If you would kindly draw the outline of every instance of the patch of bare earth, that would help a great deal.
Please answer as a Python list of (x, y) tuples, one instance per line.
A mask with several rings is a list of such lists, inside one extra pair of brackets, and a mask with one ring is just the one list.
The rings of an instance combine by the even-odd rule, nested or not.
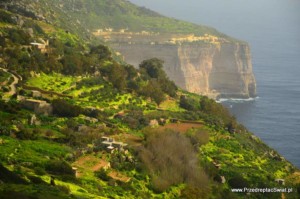
[(83, 173), (89, 171), (89, 172), (93, 172), (98, 170), (102, 168), (106, 168), (110, 167), (110, 163), (106, 161), (103, 159), (98, 158), (92, 155), (89, 155), (81, 157), (71, 165), (75, 166), (74, 167), (78, 168), (76, 176), (79, 177), (83, 175)]
[(114, 179), (117, 180), (124, 182), (129, 182), (131, 178), (128, 177), (124, 175), (119, 173), (120, 172), (112, 171), (107, 174)]
[[(73, 164), (73, 166), (77, 168), (76, 178), (77, 177), (81, 177), (86, 172), (92, 172), (100, 170), (101, 168), (106, 169), (110, 168), (110, 163), (107, 161), (101, 158), (99, 158), (93, 155), (88, 155), (80, 158), (76, 161)], [(111, 177), (116, 180), (123, 181), (121, 182), (126, 182), (130, 181), (131, 178), (128, 177), (116, 171), (112, 170), (107, 174)]]

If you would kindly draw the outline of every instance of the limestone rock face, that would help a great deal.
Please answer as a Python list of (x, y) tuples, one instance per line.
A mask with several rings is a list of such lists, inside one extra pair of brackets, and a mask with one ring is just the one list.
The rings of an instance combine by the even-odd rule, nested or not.
[(122, 54), (126, 62), (137, 67), (143, 60), (155, 57), (164, 60), (164, 69), (171, 80), (172, 80), (181, 88), (191, 92), (206, 95), (212, 98), (222, 97), (241, 98), (256, 97), (256, 82), (252, 70), (251, 56), (249, 47), (246, 43), (231, 42), (221, 43), (218, 45), (207, 43), (197, 43), (165, 44), (159, 44), (118, 42), (119, 43), (111, 42), (111, 47)]

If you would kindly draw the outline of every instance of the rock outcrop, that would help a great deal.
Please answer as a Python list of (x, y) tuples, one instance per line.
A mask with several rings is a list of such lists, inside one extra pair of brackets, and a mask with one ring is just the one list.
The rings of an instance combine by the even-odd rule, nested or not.
[(252, 67), (250, 51), (248, 44), (240, 42), (234, 42), (230, 41), (217, 43), (205, 42), (180, 42), (174, 43), (150, 42), (124, 42), (110, 41), (110, 46), (115, 50), (122, 54), (126, 62), (137, 67), (143, 60), (155, 57), (164, 60), (164, 68), (169, 78), (175, 82), (181, 88), (191, 92), (206, 95), (212, 98), (217, 98), (221, 97), (228, 98), (247, 98), (256, 96), (256, 82), (252, 71)]

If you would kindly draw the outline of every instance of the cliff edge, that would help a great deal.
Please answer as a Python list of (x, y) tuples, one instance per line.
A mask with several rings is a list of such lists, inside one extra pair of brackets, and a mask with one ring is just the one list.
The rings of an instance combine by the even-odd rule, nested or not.
[(256, 96), (256, 82), (252, 70), (251, 55), (248, 43), (230, 41), (209, 35), (198, 37), (191, 35), (162, 35), (157, 33), (156, 35), (150, 33), (146, 34), (134, 34), (130, 36), (124, 34), (100, 34), (99, 32), (98, 36), (103, 36), (114, 50), (118, 51), (123, 57), (126, 62), (137, 67), (143, 60), (155, 57), (164, 60), (164, 68), (168, 76), (172, 80), (181, 88), (187, 91), (208, 96), (212, 98), (248, 98)]

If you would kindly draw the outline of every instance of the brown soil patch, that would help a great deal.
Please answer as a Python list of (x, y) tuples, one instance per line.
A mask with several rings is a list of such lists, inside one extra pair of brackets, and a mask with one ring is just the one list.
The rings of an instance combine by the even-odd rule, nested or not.
[(164, 125), (166, 126), (161, 126), (157, 128), (161, 130), (170, 129), (176, 131), (178, 131), (182, 133), (186, 133), (189, 129), (194, 128), (200, 128), (204, 126), (202, 124), (190, 123), (171, 123), (169, 124)]
[(99, 161), (96, 165), (91, 168), (93, 170), (91, 171), (96, 171), (102, 168), (106, 168), (110, 167), (110, 163), (101, 159), (99, 159)]
[(86, 171), (93, 171), (93, 172), (98, 170), (102, 168), (105, 168), (110, 167), (110, 163), (102, 159), (96, 157), (92, 155), (88, 155), (80, 158), (72, 164), (74, 167), (78, 168), (76, 177), (81, 177), (85, 170)]
[[(80, 177), (86, 172), (93, 172), (98, 170), (102, 168), (110, 168), (110, 163), (102, 159), (96, 157), (92, 155), (88, 155), (80, 158), (75, 162), (72, 165), (78, 169), (76, 175), (76, 177)], [(128, 177), (116, 171), (112, 170), (108, 175), (114, 179), (117, 180), (124, 182), (126, 182), (130, 181), (131, 178)]]
[(111, 171), (108, 175), (114, 179), (117, 180), (124, 182), (129, 182), (130, 180), (130, 178), (115, 171)]

